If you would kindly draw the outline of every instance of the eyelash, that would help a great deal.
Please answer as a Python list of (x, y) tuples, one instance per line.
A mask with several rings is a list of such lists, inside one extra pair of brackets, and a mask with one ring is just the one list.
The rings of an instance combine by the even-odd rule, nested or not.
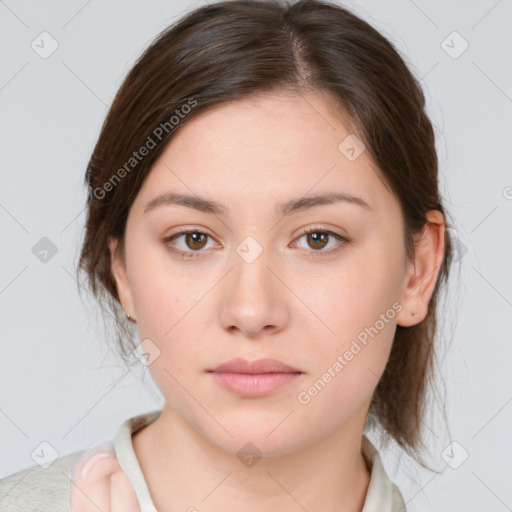
[[(312, 250), (308, 251), (311, 258), (321, 258), (333, 255), (334, 254), (341, 250), (341, 248), (349, 242), (347, 238), (335, 232), (317, 227), (302, 228), (300, 235), (296, 240), (297, 240), (310, 233), (323, 233), (331, 236), (341, 243), (336, 247), (327, 251), (318, 251)], [(199, 258), (201, 251), (184, 252), (176, 249), (170, 244), (170, 242), (184, 235), (193, 233), (197, 234), (201, 234), (211, 238), (211, 236), (198, 229), (190, 229), (188, 230), (184, 230), (163, 238), (161, 240), (167, 247), (170, 251), (180, 256), (184, 260), (190, 260), (193, 258)]]

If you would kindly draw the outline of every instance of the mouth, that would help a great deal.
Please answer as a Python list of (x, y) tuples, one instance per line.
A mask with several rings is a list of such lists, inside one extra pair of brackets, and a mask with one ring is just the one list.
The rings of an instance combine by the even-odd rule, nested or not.
[(251, 362), (241, 358), (237, 358), (223, 363), (215, 368), (207, 371), (212, 375), (215, 382), (223, 388), (233, 393), (246, 398), (253, 398), (265, 396), (298, 378), (303, 372), (284, 363), (275, 359), (260, 359)]

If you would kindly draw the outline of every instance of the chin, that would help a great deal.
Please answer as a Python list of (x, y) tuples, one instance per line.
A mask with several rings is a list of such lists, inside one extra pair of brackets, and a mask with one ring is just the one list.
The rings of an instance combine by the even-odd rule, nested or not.
[[(245, 420), (239, 417), (237, 422), (220, 422), (232, 436), (224, 435), (223, 429), (221, 435), (215, 435), (213, 439), (210, 432), (210, 441), (215, 444), (221, 449), (238, 457), (242, 456), (247, 452), (259, 457), (277, 457), (294, 451), (307, 444), (311, 438), (309, 432), (296, 432), (291, 429), (292, 424), (284, 425), (289, 419), (282, 420), (285, 416), (281, 415), (278, 421), (271, 421), (272, 427), (268, 426), (269, 422), (261, 420), (261, 413), (258, 420), (248, 416)], [(217, 429), (216, 434), (220, 434)]]

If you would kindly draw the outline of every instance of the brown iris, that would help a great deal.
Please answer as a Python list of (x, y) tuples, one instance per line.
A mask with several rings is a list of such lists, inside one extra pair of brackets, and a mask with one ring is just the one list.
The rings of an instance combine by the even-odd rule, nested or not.
[[(315, 231), (313, 232), (307, 233), (308, 244), (313, 248), (318, 249), (322, 249), (327, 243), (329, 234), (319, 231)], [(313, 241), (313, 243), (309, 242)]]
[(206, 245), (207, 235), (202, 233), (192, 232), (185, 234), (185, 242), (187, 246), (191, 249), (201, 249)]

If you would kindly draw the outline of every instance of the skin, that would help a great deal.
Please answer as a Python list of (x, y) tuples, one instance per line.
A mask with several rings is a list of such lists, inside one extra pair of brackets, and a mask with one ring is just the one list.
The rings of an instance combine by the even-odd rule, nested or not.
[(100, 445), (85, 452), (76, 462), (72, 468), (70, 492), (70, 504), (72, 512), (91, 512), (100, 510), (106, 512), (140, 512), (135, 491), (127, 476), (121, 469), (112, 443)]
[[(133, 436), (134, 449), (158, 511), (184, 510), (249, 512), (265, 510), (296, 511), (361, 511), (371, 475), (361, 451), (361, 441), (372, 394), (387, 362), (397, 324), (410, 327), (425, 318), (444, 253), (444, 220), (440, 211), (429, 212), (428, 219), (438, 225), (426, 227), (414, 261), (406, 261), (400, 205), (378, 177), (367, 150), (351, 162), (337, 147), (352, 131), (348, 122), (319, 92), (303, 95), (270, 95), (224, 104), (184, 124), (152, 168), (129, 212), (123, 246), (111, 238), (112, 269), (123, 309), (136, 319), (141, 341), (148, 337), (161, 353), (148, 367), (166, 401), (159, 419)], [(269, 356), (305, 372), (293, 381), (262, 398), (243, 398), (219, 387), (205, 371), (236, 356), (251, 360)], [(308, 404), (300, 404), (296, 396), (318, 380), (362, 331), (376, 322), (396, 301), (403, 307), (333, 379)], [(276, 215), (276, 205), (287, 200), (335, 190), (364, 198), (374, 211), (346, 203), (318, 206), (283, 217)], [(230, 208), (227, 218), (181, 206), (164, 205), (144, 214), (145, 204), (164, 191), (205, 196)], [(327, 246), (317, 245), (299, 230), (310, 227), (332, 231), (349, 239), (344, 245), (329, 235)], [(248, 235), (254, 238), (264, 251), (249, 264), (235, 250)], [(262, 458), (250, 468), (242, 464), (236, 453), (249, 441), (262, 453)], [(191, 227), (210, 236), (200, 243), (182, 237), (166, 244), (160, 239)], [(199, 257), (185, 261), (169, 250), (170, 246), (187, 253), (200, 252)], [(338, 252), (312, 258), (311, 254), (338, 248)]]

